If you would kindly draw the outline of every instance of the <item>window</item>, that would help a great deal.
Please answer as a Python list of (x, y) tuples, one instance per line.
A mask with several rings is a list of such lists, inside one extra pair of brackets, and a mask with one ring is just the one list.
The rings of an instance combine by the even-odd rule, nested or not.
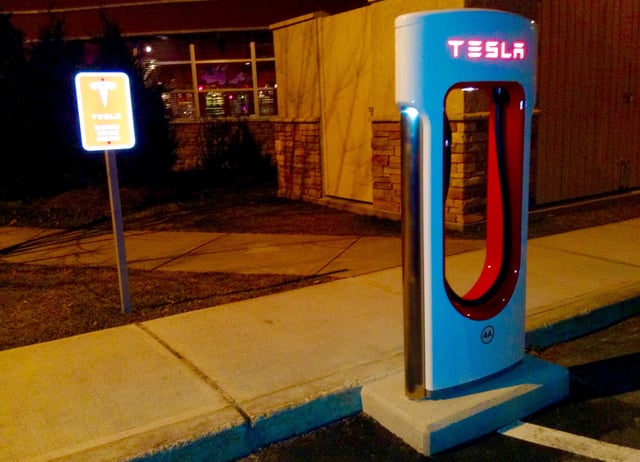
[(137, 40), (134, 46), (135, 54), (141, 58), (146, 70), (147, 83), (163, 86), (166, 90), (163, 96), (167, 113), (171, 118), (193, 118), (250, 115), (271, 116), (277, 113), (277, 87), (275, 75), (275, 62), (272, 35), (269, 31), (251, 32), (224, 32), (193, 35), (161, 36)]

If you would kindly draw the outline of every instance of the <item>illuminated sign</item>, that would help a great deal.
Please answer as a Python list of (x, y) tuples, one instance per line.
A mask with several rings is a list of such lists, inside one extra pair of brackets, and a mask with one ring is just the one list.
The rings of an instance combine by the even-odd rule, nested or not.
[(121, 72), (81, 72), (76, 75), (75, 80), (82, 144), (85, 150), (90, 151), (125, 149), (132, 148), (135, 144), (135, 138), (129, 79), (127, 75)]
[(448, 39), (447, 44), (452, 57), (457, 58), (466, 57), (472, 60), (488, 59), (491, 60), (524, 60), (526, 52), (525, 42), (521, 41), (503, 41), (490, 39), (486, 40), (478, 39), (472, 39), (468, 40), (460, 39)]

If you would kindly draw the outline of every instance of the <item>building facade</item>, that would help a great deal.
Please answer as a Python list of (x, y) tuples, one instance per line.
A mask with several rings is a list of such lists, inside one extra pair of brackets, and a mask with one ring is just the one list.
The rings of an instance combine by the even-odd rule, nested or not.
[[(321, 148), (319, 158), (314, 149), (308, 159), (303, 159), (301, 147), (293, 154), (287, 151), (284, 144), (275, 144), (280, 164), (286, 164), (294, 157), (298, 172), (322, 171), (321, 191), (316, 191), (318, 181), (315, 172), (307, 181), (287, 175), (281, 177), (281, 189), (308, 198), (310, 191), (322, 198), (334, 198), (356, 204), (374, 213), (398, 217), (400, 213), (400, 143), (399, 116), (394, 100), (394, 18), (401, 14), (416, 11), (452, 8), (491, 8), (514, 12), (536, 20), (539, 25), (538, 87), (531, 153), (530, 204), (534, 206), (637, 189), (640, 184), (640, 60), (636, 59), (635, 43), (640, 43), (640, 3), (631, 0), (554, 2), (545, 0), (502, 1), (498, 0), (381, 0), (363, 8), (332, 16), (306, 16), (273, 25), (279, 92), (279, 116), (284, 120), (317, 125)], [(453, 160), (450, 195), (446, 205), (447, 226), (461, 228), (484, 220), (486, 129), (487, 109), (466, 96), (460, 95), (446, 105), (453, 133)]]
[[(207, 124), (241, 120), (249, 125), (266, 154), (277, 162), (280, 194), (287, 197), (335, 204), (398, 219), (401, 199), (399, 114), (394, 101), (394, 18), (403, 13), (446, 8), (492, 8), (516, 12), (539, 22), (538, 92), (531, 161), (530, 202), (533, 206), (640, 188), (640, 67), (635, 44), (640, 43), (640, 3), (634, 0), (570, 0), (559, 2), (549, 0), (353, 0), (275, 1), (245, 0), (224, 3), (208, 0), (116, 0), (107, 4), (91, 0), (59, 0), (52, 9), (48, 0), (0, 0), (3, 10), (12, 13), (14, 22), (33, 41), (54, 14), (64, 17), (67, 36), (85, 40), (88, 57), (91, 53), (91, 38), (100, 32), (99, 12), (104, 12), (120, 25), (133, 50), (145, 64), (149, 81), (164, 85), (166, 110), (182, 143), (178, 168), (198, 168), (198, 147)], [(451, 190), (445, 219), (450, 227), (461, 228), (484, 220), (486, 108), (460, 93), (447, 102), (453, 137)]]

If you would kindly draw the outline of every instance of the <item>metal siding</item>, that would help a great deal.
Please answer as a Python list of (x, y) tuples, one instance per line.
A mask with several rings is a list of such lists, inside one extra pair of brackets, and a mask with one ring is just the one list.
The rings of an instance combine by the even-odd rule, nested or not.
[(627, 46), (627, 52), (626, 61), (627, 71), (625, 91), (632, 99), (625, 104), (627, 111), (629, 134), (629, 140), (626, 152), (626, 159), (629, 165), (628, 180), (627, 188), (640, 188), (640, 50), (639, 46), (640, 40), (640, 2), (636, 0), (624, 0), (629, 5), (624, 9), (630, 13), (624, 18), (624, 40)]
[[(539, 104), (541, 111), (536, 189), (536, 202), (540, 204), (617, 191), (622, 188), (640, 187), (639, 163), (640, 123), (640, 89), (638, 85), (640, 70), (637, 45), (640, 41), (640, 3), (636, 0), (566, 0), (562, 2), (543, 0), (540, 5), (540, 39)], [(624, 95), (630, 92), (636, 96), (632, 102), (625, 102)]]

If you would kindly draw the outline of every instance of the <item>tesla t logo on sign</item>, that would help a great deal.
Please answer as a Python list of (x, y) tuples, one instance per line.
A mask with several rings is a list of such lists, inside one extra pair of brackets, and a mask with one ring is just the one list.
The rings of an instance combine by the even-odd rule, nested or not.
[(76, 75), (75, 82), (82, 142), (84, 149), (90, 151), (126, 149), (132, 148), (135, 144), (135, 138), (129, 79), (125, 73), (119, 72), (81, 72)]
[(467, 57), (468, 59), (477, 60), (485, 59), (492, 60), (524, 60), (526, 51), (525, 42), (521, 41), (504, 41), (489, 39), (488, 40), (478, 39), (465, 40), (461, 39), (449, 39), (447, 43), (450, 53), (453, 58)]

